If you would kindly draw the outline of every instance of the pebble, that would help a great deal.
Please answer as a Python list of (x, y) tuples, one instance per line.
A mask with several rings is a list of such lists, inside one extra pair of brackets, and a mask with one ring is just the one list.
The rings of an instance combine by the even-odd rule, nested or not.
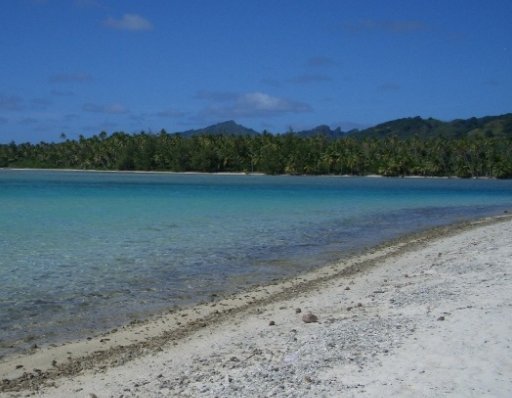
[(311, 323), (318, 322), (318, 317), (315, 315), (310, 311), (309, 311), (302, 316), (302, 318), (303, 322), (307, 323)]

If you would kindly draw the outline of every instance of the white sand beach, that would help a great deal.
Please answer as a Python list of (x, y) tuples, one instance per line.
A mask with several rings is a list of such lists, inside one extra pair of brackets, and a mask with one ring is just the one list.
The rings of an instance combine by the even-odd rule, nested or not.
[[(212, 297), (212, 302), (80, 342), (35, 350), (32, 354), (3, 360), (0, 364), (0, 396), (83, 397), (348, 397), (483, 397), (511, 397), (512, 391), (512, 219), (506, 215), (461, 226), (443, 228), (409, 237), (356, 257), (288, 281), (264, 287), (230, 298)], [(302, 317), (310, 310), (319, 322), (305, 323)]]

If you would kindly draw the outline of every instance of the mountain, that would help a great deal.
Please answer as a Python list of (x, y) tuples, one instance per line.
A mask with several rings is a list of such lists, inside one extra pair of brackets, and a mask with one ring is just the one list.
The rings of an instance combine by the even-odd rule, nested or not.
[(339, 127), (333, 130), (329, 126), (325, 125), (320, 125), (312, 129), (299, 131), (294, 134), (303, 137), (310, 137), (320, 135), (325, 136), (329, 138), (334, 139), (340, 138), (346, 135), (348, 133), (343, 132)]
[(349, 133), (354, 137), (358, 138), (371, 137), (381, 138), (391, 135), (395, 135), (401, 138), (404, 138), (416, 135), (423, 138), (441, 136), (447, 138), (460, 138), (467, 135), (473, 135), (496, 136), (503, 135), (512, 136), (512, 113), (496, 116), (488, 116), (480, 118), (458, 119), (449, 122), (445, 122), (431, 118), (425, 119), (418, 116), (416, 117), (398, 119), (380, 124), (360, 131)]
[(251, 136), (260, 134), (256, 131), (238, 124), (234, 120), (230, 120), (205, 127), (206, 128), (184, 131), (179, 134), (187, 136), (202, 135), (249, 135)]
[[(512, 112), (504, 115), (464, 119), (457, 119), (447, 122), (432, 118), (423, 118), (419, 116), (398, 119), (379, 124), (375, 126), (361, 130), (356, 129), (345, 132), (338, 128), (332, 129), (326, 125), (320, 125), (314, 128), (292, 133), (298, 136), (306, 138), (319, 135), (334, 139), (345, 137), (361, 138), (370, 137), (381, 138), (391, 135), (395, 135), (401, 138), (411, 137), (416, 135), (422, 138), (434, 137), (459, 138), (469, 135), (496, 136), (512, 136)], [(230, 120), (199, 129), (185, 131), (180, 133), (185, 136), (208, 135), (247, 135), (251, 136), (260, 135), (257, 131), (238, 124), (234, 121)]]

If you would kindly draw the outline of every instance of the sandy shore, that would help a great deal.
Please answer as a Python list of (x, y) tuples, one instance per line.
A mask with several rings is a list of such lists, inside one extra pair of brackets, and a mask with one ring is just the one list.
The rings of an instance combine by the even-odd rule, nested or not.
[[(227, 298), (212, 297), (212, 302), (71, 344), (34, 350), (30, 355), (5, 359), (0, 364), (0, 396), (86, 397), (224, 397), (367, 396), (371, 397), (396, 396), (404, 397), (471, 396), (512, 397), (512, 219), (508, 215), (464, 225), (443, 228), (403, 239), (341, 263), (277, 284), (258, 288), (240, 295)], [(318, 317), (318, 322), (305, 323), (302, 318), (309, 310)]]

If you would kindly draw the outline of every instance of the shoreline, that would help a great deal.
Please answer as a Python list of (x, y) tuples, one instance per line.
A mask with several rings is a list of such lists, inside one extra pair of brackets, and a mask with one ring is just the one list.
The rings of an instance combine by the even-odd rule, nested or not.
[(182, 172), (159, 170), (111, 170), (89, 169), (72, 169), (66, 168), (62, 169), (48, 168), (20, 168), (0, 167), (0, 171), (43, 171), (74, 173), (98, 173), (115, 174), (117, 173), (141, 175), (147, 174), (166, 175), (190, 175), (233, 176), (264, 176), (277, 177), (281, 176), (298, 177), (321, 177), (344, 178), (369, 178), (373, 179), (377, 178), (424, 179), (442, 179), (493, 180), (499, 180), (498, 178), (485, 176), (464, 178), (456, 176), (429, 176), (415, 175), (393, 176), (386, 176), (378, 174), (355, 175), (347, 174), (277, 174), (273, 175), (260, 172), (211, 172), (189, 171)]
[(211, 330), (226, 324), (237, 318), (257, 315), (264, 308), (314, 292), (325, 283), (346, 283), (347, 279), (370, 272), (380, 263), (415, 251), (426, 245), (441, 241), (479, 227), (497, 225), (512, 220), (512, 215), (505, 214), (493, 217), (435, 228), (427, 231), (410, 234), (370, 249), (364, 253), (295, 277), (264, 286), (259, 286), (247, 291), (220, 299), (213, 297), (211, 302), (172, 312), (145, 322), (138, 322), (100, 335), (89, 339), (38, 349), (27, 355), (16, 355), (0, 360), (0, 393), (40, 389), (80, 375), (84, 373), (99, 372), (131, 366), (134, 362), (147, 359), (172, 347), (180, 347), (183, 342), (198, 333)]

